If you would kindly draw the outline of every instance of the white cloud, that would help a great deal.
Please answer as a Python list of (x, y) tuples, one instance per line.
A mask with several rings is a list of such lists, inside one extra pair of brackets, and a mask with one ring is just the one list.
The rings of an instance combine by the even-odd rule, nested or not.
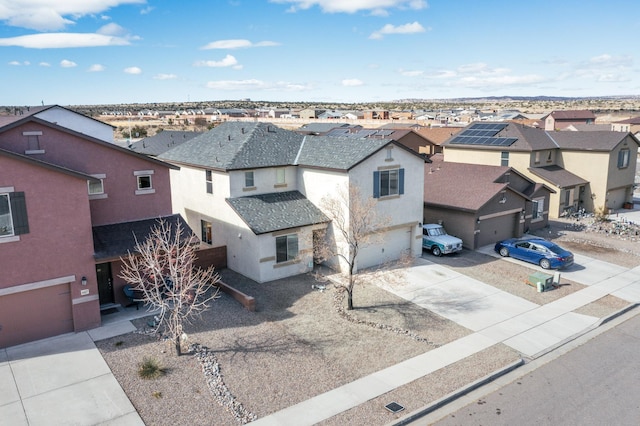
[(414, 77), (422, 75), (424, 72), (420, 70), (412, 70), (414, 71), (400, 69), (399, 72), (401, 75), (410, 77)]
[(50, 63), (46, 62), (41, 62), (40, 61), (39, 66), (46, 67), (50, 67), (51, 65)]
[(246, 80), (229, 80), (209, 81), (206, 85), (207, 88), (218, 90), (231, 91), (236, 91), (240, 90), (244, 91), (251, 90), (280, 91), (302, 91), (311, 89), (308, 85), (291, 83), (289, 82), (265, 82), (261, 80), (253, 79)]
[(326, 0), (270, 0), (271, 2), (276, 3), (291, 4), (289, 11), (294, 12), (309, 9), (314, 6), (318, 6), (323, 12), (330, 13), (354, 13), (362, 11), (370, 11), (371, 15), (384, 16), (388, 15), (387, 9), (395, 8), (403, 10), (409, 9), (414, 10), (420, 10), (427, 7), (427, 2), (423, 0)]
[(127, 31), (122, 27), (119, 25), (115, 23), (111, 22), (103, 26), (95, 32), (99, 34), (106, 35), (119, 36), (126, 35)]
[(94, 64), (90, 66), (88, 70), (90, 72), (100, 72), (105, 70), (106, 69), (105, 66), (104, 66), (100, 64)]
[(140, 10), (140, 14), (143, 15), (145, 15), (151, 13), (155, 8), (156, 7), (148, 6), (147, 7)]
[(348, 87), (352, 87), (361, 86), (364, 84), (361, 80), (357, 79), (343, 79), (341, 83), (342, 83), (342, 86)]
[(74, 20), (89, 15), (97, 15), (111, 8), (124, 4), (144, 4), (147, 0), (93, 0), (89, 1), (67, 0), (10, 1), (3, 0), (0, 4), (0, 21), (6, 21), (9, 26), (20, 27), (41, 31), (52, 31), (64, 29), (66, 26), (75, 24)]
[(161, 73), (156, 75), (152, 78), (159, 80), (168, 80), (177, 79), (177, 75), (173, 74), (169, 74)]
[(20, 66), (24, 65), (26, 66), (30, 65), (30, 62), (28, 61), (22, 61), (24, 62), (16, 61), (15, 60), (13, 61), (8, 62), (9, 65), (16, 66)]
[(280, 43), (269, 41), (263, 41), (255, 43), (245, 39), (230, 39), (228, 40), (220, 40), (208, 43), (208, 44), (200, 48), (201, 50), (220, 49), (239, 49), (243, 48), (264, 47), (268, 47), (279, 46)]
[(123, 70), (124, 72), (128, 74), (137, 75), (142, 73), (142, 69), (136, 66), (132, 66), (134, 67), (128, 67)]
[(26, 48), (34, 48), (38, 49), (53, 48), (99, 47), (106, 46), (127, 45), (131, 43), (123, 38), (99, 34), (89, 33), (44, 33), (42, 34), (36, 34), (7, 38), (0, 38), (0, 46), (16, 46)]
[(426, 30), (421, 24), (416, 21), (416, 22), (404, 24), (405, 25), (395, 26), (391, 24), (387, 24), (380, 29), (381, 30), (376, 31), (369, 36), (370, 39), (382, 39), (384, 35), (395, 34), (412, 34), (425, 32)]
[(222, 60), (218, 61), (210, 61), (212, 60), (204, 61), (205, 60), (194, 62), (194, 66), (200, 67), (204, 66), (205, 67), (212, 67), (216, 68), (223, 67), (234, 67), (238, 65), (238, 61), (234, 56), (230, 55), (226, 55)]
[(66, 59), (64, 59), (60, 61), (60, 66), (64, 68), (70, 68), (78, 66), (76, 65), (78, 64), (74, 62)]

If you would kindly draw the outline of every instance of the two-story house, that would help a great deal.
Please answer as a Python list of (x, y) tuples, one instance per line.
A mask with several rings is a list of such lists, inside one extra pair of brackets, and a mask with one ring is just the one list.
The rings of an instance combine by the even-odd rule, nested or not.
[(226, 245), (228, 267), (260, 283), (311, 271), (313, 267), (314, 232), (332, 226), (328, 217), (322, 210), (322, 199), (351, 184), (358, 186), (367, 197), (377, 197), (380, 214), (390, 217), (390, 225), (384, 231), (384, 242), (364, 248), (359, 257), (358, 267), (362, 269), (398, 258), (404, 253), (418, 255), (420, 251), (422, 211), (423, 161), (421, 157), (394, 141), (386, 139), (355, 140), (342, 138), (306, 136), (279, 128), (271, 124), (227, 122), (161, 155), (161, 159), (177, 164), (181, 168), (171, 174), (174, 209), (185, 217), (192, 229), (199, 230), (203, 241), (213, 246)]
[[(134, 223), (145, 222), (147, 231), (159, 216), (178, 221), (171, 211), (169, 170), (175, 166), (135, 152), (80, 131), (100, 124), (92, 119), (63, 108), (53, 108), (60, 116), (56, 123), (31, 114), (5, 117), (0, 132), (0, 214), (2, 221), (0, 238), (0, 348), (65, 332), (85, 330), (100, 326), (100, 308), (126, 302), (122, 292), (123, 283), (118, 280), (119, 258), (133, 248), (135, 239), (130, 231)], [(138, 239), (144, 239), (146, 233), (137, 225)], [(70, 123), (76, 130), (62, 126), (60, 122)], [(103, 232), (106, 226), (111, 232)]]
[(590, 110), (561, 110), (557, 111), (553, 111), (540, 119), (544, 122), (544, 129), (550, 131), (557, 130), (561, 130), (573, 125), (587, 124), (591, 125), (595, 124), (596, 116)]
[(593, 212), (596, 208), (619, 209), (632, 200), (638, 147), (640, 143), (631, 133), (603, 131), (577, 132), (549, 131), (528, 127), (515, 123), (474, 123), (444, 143), (444, 159), (449, 162), (510, 166), (537, 182), (543, 183), (553, 190), (549, 207), (549, 218), (556, 218), (568, 211), (582, 209)]

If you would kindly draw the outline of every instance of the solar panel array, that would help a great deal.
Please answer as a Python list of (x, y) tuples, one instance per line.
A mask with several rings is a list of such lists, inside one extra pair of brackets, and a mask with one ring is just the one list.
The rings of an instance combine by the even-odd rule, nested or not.
[(495, 137), (508, 125), (505, 123), (475, 123), (457, 135), (454, 139), (450, 141), (450, 144), (476, 145), (491, 146), (509, 146), (516, 142), (518, 138)]

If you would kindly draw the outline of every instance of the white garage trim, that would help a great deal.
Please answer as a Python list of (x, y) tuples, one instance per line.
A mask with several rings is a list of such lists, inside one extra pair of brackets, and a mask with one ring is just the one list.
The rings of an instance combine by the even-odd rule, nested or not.
[(19, 293), (43, 288), (50, 287), (62, 284), (75, 282), (76, 280), (75, 274), (70, 276), (62, 277), (31, 283), (24, 284), (3, 289), (0, 289), (0, 297), (6, 295)]

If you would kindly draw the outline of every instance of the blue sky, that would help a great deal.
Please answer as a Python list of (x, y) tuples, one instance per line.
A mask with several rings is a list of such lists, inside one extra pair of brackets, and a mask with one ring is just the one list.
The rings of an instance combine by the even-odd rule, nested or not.
[(136, 103), (231, 100), (249, 98), (256, 101), (379, 102), (408, 98), (436, 99), (491, 96), (599, 96), (640, 94), (639, 41), (640, 33), (640, 2), (633, 0), (572, 0), (527, 2), (499, 0), (172, 0), (0, 0), (0, 67), (3, 78), (0, 105)]

